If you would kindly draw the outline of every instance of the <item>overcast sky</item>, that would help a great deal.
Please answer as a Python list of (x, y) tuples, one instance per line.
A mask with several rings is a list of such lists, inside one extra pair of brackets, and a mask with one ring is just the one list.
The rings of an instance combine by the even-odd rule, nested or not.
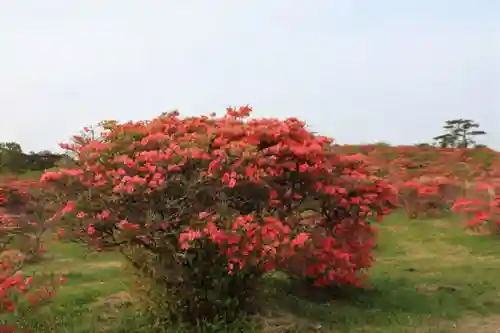
[(0, 0), (0, 141), (14, 140), (20, 143), (24, 150), (54, 149), (83, 127), (104, 119), (131, 120), (147, 119), (176, 108), (187, 115), (224, 111), (227, 105), (252, 104), (256, 116), (277, 117), (295, 116), (306, 121), (313, 130), (332, 137), (341, 143), (367, 143), (381, 141), (397, 144), (411, 144), (429, 140), (439, 133), (444, 120), (462, 117), (476, 119), (489, 134), (482, 141), (500, 150), (500, 0), (163, 0)]

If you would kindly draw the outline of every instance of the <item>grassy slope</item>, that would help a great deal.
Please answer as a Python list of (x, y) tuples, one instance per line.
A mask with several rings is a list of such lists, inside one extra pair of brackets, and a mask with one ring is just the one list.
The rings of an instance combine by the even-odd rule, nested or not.
[[(451, 219), (445, 220), (408, 221), (396, 214), (389, 218), (382, 228), (377, 253), (378, 263), (370, 273), (374, 287), (372, 291), (352, 292), (336, 297), (335, 301), (306, 299), (288, 282), (277, 277), (266, 280), (267, 313), (260, 321), (260, 328), (248, 323), (247, 328), (238, 327), (228, 330), (218, 328), (218, 332), (348, 332), (392, 333), (401, 332), (461, 332), (490, 333), (500, 328), (500, 310), (500, 240), (488, 237), (466, 234), (459, 223)], [(38, 269), (69, 273), (69, 282), (59, 293), (54, 302), (40, 313), (32, 316), (27, 324), (36, 332), (154, 332), (150, 327), (139, 328), (146, 321), (130, 310), (120, 308), (119, 304), (127, 301), (127, 282), (120, 266), (120, 257), (113, 253), (87, 255), (85, 251), (73, 245), (55, 244), (49, 249), (55, 258), (30, 267), (26, 271)]]

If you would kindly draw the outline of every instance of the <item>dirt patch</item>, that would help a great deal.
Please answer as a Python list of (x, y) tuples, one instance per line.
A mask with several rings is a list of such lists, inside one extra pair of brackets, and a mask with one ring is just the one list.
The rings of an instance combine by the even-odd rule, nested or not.
[(393, 232), (403, 232), (408, 230), (410, 228), (406, 225), (396, 225), (398, 226), (392, 225), (383, 225), (383, 229)]
[(290, 314), (286, 313), (273, 313), (273, 316), (260, 317), (256, 318), (262, 327), (262, 332), (267, 333), (273, 333), (294, 332), (298, 331), (298, 326), (297, 318)]
[(132, 301), (132, 297), (131, 296), (128, 292), (123, 291), (108, 296), (106, 297), (100, 298), (92, 304), (92, 306), (99, 307), (117, 308), (124, 304), (130, 303)]
[(429, 293), (439, 291), (454, 292), (458, 290), (458, 288), (454, 286), (450, 285), (430, 284), (419, 284), (415, 286), (415, 289), (420, 292)]
[(78, 286), (83, 289), (91, 289), (96, 288), (105, 284), (105, 282), (103, 281), (94, 281), (90, 282), (80, 283)]
[(500, 315), (495, 316), (483, 317), (477, 317), (469, 316), (462, 319), (456, 324), (456, 332), (461, 333), (500, 333)]
[(448, 221), (439, 219), (434, 221), (433, 222), (433, 226), (440, 228), (447, 229), (454, 228), (457, 226), (455, 225), (454, 225)]
[(95, 270), (111, 268), (121, 268), (123, 264), (119, 261), (114, 261), (91, 263), (86, 263), (79, 260), (76, 260), (64, 258), (58, 258), (51, 262), (49, 261), (47, 266), (43, 268), (55, 273), (64, 274), (68, 274), (76, 272), (87, 272), (90, 270)]
[(394, 265), (401, 261), (397, 258), (392, 257), (390, 258), (377, 258), (377, 263), (382, 263), (387, 265), (390, 264), (394, 264)]
[(476, 236), (480, 236), (491, 235), (492, 231), (489, 227), (485, 226), (477, 226), (473, 228), (466, 228), (465, 231), (466, 234)]
[(84, 268), (95, 269), (114, 268), (120, 268), (123, 266), (122, 262), (118, 261), (109, 261), (105, 262), (101, 262), (88, 264), (83, 265), (86, 267)]
[(54, 257), (53, 260), (54, 263), (65, 265), (66, 264), (74, 263), (75, 261), (74, 259), (61, 257)]
[(439, 290), (439, 286), (435, 284), (419, 284), (415, 286), (415, 289), (420, 292), (433, 292)]

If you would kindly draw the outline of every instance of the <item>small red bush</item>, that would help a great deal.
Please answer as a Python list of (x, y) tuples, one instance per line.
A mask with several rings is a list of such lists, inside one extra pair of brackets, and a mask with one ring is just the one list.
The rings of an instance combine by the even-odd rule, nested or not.
[(2, 215), (2, 232), (0, 232), (0, 239), (6, 231), (12, 242), (12, 246), (25, 254), (27, 261), (35, 261), (41, 259), (43, 254), (43, 250), (42, 237), (46, 231), (53, 227), (50, 222), (54, 222), (58, 206), (56, 199), (57, 195), (41, 182), (28, 180), (20, 180), (12, 178), (8, 180), (4, 180), (0, 187), (0, 198), (2, 198), (0, 205), (0, 212)]
[(463, 214), (466, 218), (466, 227), (474, 229), (485, 227), (492, 233), (496, 234), (500, 234), (500, 184), (490, 183), (477, 184), (475, 193), (470, 197), (458, 200), (453, 207), (453, 211)]
[[(6, 250), (0, 253), (0, 313), (5, 312), (15, 312), (18, 317), (27, 312), (31, 312), (51, 299), (55, 294), (59, 285), (65, 282), (65, 278), (61, 277), (57, 278), (45, 274), (37, 275), (33, 277), (24, 275), (21, 271), (25, 258), (23, 254), (18, 251), (12, 250)], [(4, 325), (0, 327), (0, 333), (2, 328), (8, 331), (7, 329), (15, 328), (15, 326)]]
[[(45, 217), (49, 214), (56, 218), (47, 204), (51, 197), (40, 182), (32, 181), (22, 181), (12, 178), (4, 181), (0, 189), (1, 206), (0, 223), (0, 312), (15, 312), (18, 317), (23, 315), (24, 311), (30, 312), (49, 301), (56, 292), (59, 285), (65, 281), (65, 277), (56, 277), (45, 274), (36, 274), (32, 276), (27, 276), (21, 272), (25, 262), (39, 259), (44, 252), (41, 240), (43, 234), (47, 228)], [(6, 332), (15, 332), (17, 327), (10, 325), (2, 325), (0, 329)]]
[(404, 211), (408, 217), (413, 218), (439, 217), (447, 213), (455, 201), (462, 191), (462, 187), (458, 181), (436, 177), (429, 179), (420, 179), (400, 182), (395, 185), (398, 193), (398, 201), (399, 205)]

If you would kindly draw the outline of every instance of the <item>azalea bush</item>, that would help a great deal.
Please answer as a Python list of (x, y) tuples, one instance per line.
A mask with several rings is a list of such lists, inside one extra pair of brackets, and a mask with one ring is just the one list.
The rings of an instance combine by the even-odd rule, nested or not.
[(27, 187), (25, 186), (25, 182), (17, 180), (17, 177), (7, 177), (2, 180), (0, 187), (0, 207), (11, 209), (15, 209), (26, 202), (26, 195)]
[[(23, 253), (10, 247), (14, 236), (19, 236), (19, 229), (15, 220), (8, 216), (0, 216), (0, 314), (5, 313), (13, 313), (17, 321), (27, 314), (32, 314), (34, 310), (47, 303), (55, 294), (59, 286), (66, 281), (65, 277), (48, 274), (36, 274), (29, 276), (22, 272), (24, 265), (29, 257)], [(0, 332), (16, 332), (18, 328), (16, 325), (0, 325)]]
[(413, 219), (418, 218), (440, 217), (450, 212), (451, 207), (459, 196), (463, 191), (463, 187), (460, 182), (441, 178), (435, 178), (433, 179), (420, 179), (401, 182), (394, 186), (398, 189), (398, 203), (408, 217)]
[(67, 280), (63, 277), (56, 277), (51, 275), (41, 274), (37, 274), (34, 276), (28, 276), (20, 272), (24, 264), (25, 256), (19, 251), (8, 249), (0, 254), (0, 312), (8, 312), (31, 311), (48, 301), (56, 293), (58, 286)]
[[(461, 149), (449, 148), (440, 148), (429, 146), (398, 146), (376, 145), (348, 145), (335, 147), (338, 152), (344, 154), (361, 154), (366, 157), (370, 165), (378, 169), (377, 174), (396, 188), (398, 197), (398, 205), (410, 218), (431, 217), (440, 217), (448, 213), (452, 205), (460, 198), (470, 199), (483, 192), (474, 190), (475, 184), (488, 183), (500, 177), (500, 154), (490, 149), (484, 148)], [(477, 198), (481, 202), (485, 204), (484, 198)]]
[[(19, 250), (26, 256), (25, 260), (32, 262), (42, 259), (44, 250), (42, 239), (48, 229), (55, 229), (55, 223), (51, 223), (57, 219), (56, 212), (59, 208), (57, 202), (57, 194), (44, 184), (38, 181), (26, 180), (20, 180), (16, 178), (12, 178), (3, 182), (0, 186), (0, 209), (3, 214), (2, 217), (3, 224), (9, 226), (8, 235), (10, 239), (10, 245)], [(0, 237), (8, 237), (5, 235)]]
[[(22, 272), (26, 269), (25, 264), (42, 259), (44, 252), (42, 237), (47, 229), (62, 216), (63, 212), (57, 212), (58, 206), (54, 204), (54, 193), (41, 183), (37, 181), (20, 180), (15, 177), (10, 177), (3, 180), (0, 191), (0, 313), (13, 313), (16, 322), (48, 302), (55, 294), (59, 286), (66, 281), (65, 277), (35, 272), (32, 276)], [(17, 325), (0, 325), (0, 332), (14, 332), (18, 331)]]
[(500, 235), (500, 183), (491, 181), (492, 182), (476, 184), (475, 190), (471, 196), (459, 199), (453, 206), (453, 211), (462, 214), (466, 220), (466, 227), (473, 229), (485, 229), (494, 234)]
[(75, 167), (44, 173), (41, 181), (55, 187), (65, 200), (65, 233), (99, 249), (118, 247), (144, 281), (151, 311), (165, 310), (168, 319), (196, 321), (214, 317), (230, 320), (249, 308), (257, 290), (259, 280), (265, 272), (280, 270), (295, 278), (306, 279), (318, 287), (341, 284), (361, 285), (364, 270), (372, 266), (376, 229), (373, 224), (389, 213), (394, 201), (393, 188), (371, 173), (362, 156), (348, 156), (337, 154), (331, 144), (331, 139), (315, 135), (307, 130), (304, 123), (296, 119), (248, 119), (251, 109), (246, 107), (228, 109), (224, 117), (208, 116), (181, 118), (177, 112), (165, 114), (153, 120), (120, 124), (112, 121), (103, 122), (100, 127), (75, 138), (73, 144), (63, 145), (75, 158)]

